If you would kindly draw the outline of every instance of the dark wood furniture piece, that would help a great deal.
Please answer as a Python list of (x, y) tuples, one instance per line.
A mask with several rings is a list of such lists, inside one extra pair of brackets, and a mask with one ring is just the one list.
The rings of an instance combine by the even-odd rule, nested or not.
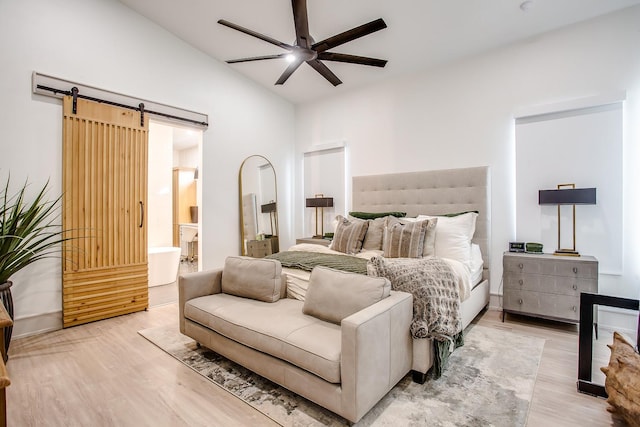
[(2, 356), (0, 359), (0, 427), (4, 427), (7, 425), (6, 414), (6, 388), (11, 384), (6, 367), (5, 362), (7, 358), (5, 347), (4, 328), (14, 325), (11, 319), (2, 303), (0, 303), (0, 352)]
[[(579, 338), (578, 361), (578, 377), (577, 388), (579, 392), (601, 397), (608, 397), (604, 386), (592, 382), (592, 361), (593, 339), (593, 329), (591, 326), (594, 319), (594, 305), (599, 305), (639, 311), (640, 309), (640, 300), (624, 298), (588, 293), (581, 293), (580, 298), (580, 315)], [(640, 342), (640, 316), (639, 314), (637, 331), (636, 350)]]

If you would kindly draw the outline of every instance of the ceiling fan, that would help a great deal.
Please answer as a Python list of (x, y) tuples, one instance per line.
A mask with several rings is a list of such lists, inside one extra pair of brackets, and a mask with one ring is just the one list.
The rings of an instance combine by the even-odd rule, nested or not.
[(284, 49), (285, 53), (238, 59), (225, 61), (230, 64), (235, 63), (282, 58), (286, 58), (291, 61), (289, 65), (282, 74), (275, 84), (280, 85), (284, 84), (293, 73), (304, 61), (308, 64), (332, 84), (336, 86), (343, 82), (324, 64), (322, 60), (383, 67), (387, 64), (386, 60), (340, 53), (328, 52), (328, 50), (383, 29), (387, 27), (383, 19), (378, 19), (354, 28), (321, 41), (315, 42), (309, 33), (308, 23), (307, 0), (292, 0), (293, 13), (296, 37), (295, 44), (291, 45), (281, 42), (270, 37), (221, 19), (218, 23), (270, 43)]

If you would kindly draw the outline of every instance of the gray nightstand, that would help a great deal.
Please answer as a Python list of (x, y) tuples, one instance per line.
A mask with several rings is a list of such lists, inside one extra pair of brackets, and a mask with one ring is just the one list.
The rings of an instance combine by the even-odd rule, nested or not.
[(331, 240), (322, 238), (317, 238), (307, 237), (305, 238), (297, 238), (296, 240), (296, 244), (300, 244), (304, 243), (321, 245), (329, 247)]
[(503, 321), (505, 312), (521, 314), (572, 323), (579, 323), (580, 292), (598, 293), (598, 260), (591, 256), (570, 257), (545, 254), (530, 254), (505, 252), (503, 258)]
[(262, 258), (269, 255), (279, 252), (279, 244), (277, 235), (272, 237), (266, 238), (263, 240), (251, 240), (247, 242), (247, 255), (251, 257), (258, 258)]

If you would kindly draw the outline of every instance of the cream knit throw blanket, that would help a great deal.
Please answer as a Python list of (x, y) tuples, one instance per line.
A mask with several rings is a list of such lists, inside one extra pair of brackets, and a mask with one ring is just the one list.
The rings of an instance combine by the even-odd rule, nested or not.
[(416, 258), (386, 258), (379, 256), (371, 258), (367, 265), (367, 275), (385, 277), (389, 279), (394, 290), (412, 293), (414, 297), (413, 304), (413, 318), (411, 328), (411, 335), (415, 338), (432, 338), (438, 341), (452, 343), (462, 330), (459, 291), (456, 279), (449, 265), (444, 261), (436, 257)]

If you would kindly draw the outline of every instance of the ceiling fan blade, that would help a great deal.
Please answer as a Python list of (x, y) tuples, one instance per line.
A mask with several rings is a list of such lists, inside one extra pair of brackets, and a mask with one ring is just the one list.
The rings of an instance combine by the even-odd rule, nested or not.
[(293, 73), (302, 63), (304, 61), (298, 60), (294, 60), (285, 70), (275, 84), (280, 85), (284, 84), (287, 80)]
[(316, 59), (314, 60), (307, 61), (307, 63), (330, 82), (334, 87), (342, 83), (342, 82), (326, 65)]
[(284, 49), (292, 49), (292, 46), (285, 43), (279, 41), (268, 36), (261, 34), (238, 25), (222, 19), (219, 19), (218, 23), (246, 34), (257, 38), (272, 44), (280, 47)]
[(283, 58), (289, 54), (287, 53), (284, 53), (280, 54), (252, 57), (230, 60), (225, 61), (230, 64), (254, 61)]
[(312, 45), (312, 49), (318, 52), (323, 52), (330, 49), (380, 30), (387, 28), (387, 26), (383, 19), (380, 18), (365, 24), (316, 43)]
[(339, 53), (325, 52), (320, 52), (317, 58), (321, 60), (326, 60), (330, 61), (350, 63), (364, 65), (374, 66), (379, 67), (384, 67), (388, 61), (381, 59), (366, 57), (352, 55)]
[(305, 0), (292, 0), (293, 15), (295, 27), (297, 45), (305, 48), (309, 48), (311, 44), (311, 38), (309, 32), (308, 24), (307, 1)]

